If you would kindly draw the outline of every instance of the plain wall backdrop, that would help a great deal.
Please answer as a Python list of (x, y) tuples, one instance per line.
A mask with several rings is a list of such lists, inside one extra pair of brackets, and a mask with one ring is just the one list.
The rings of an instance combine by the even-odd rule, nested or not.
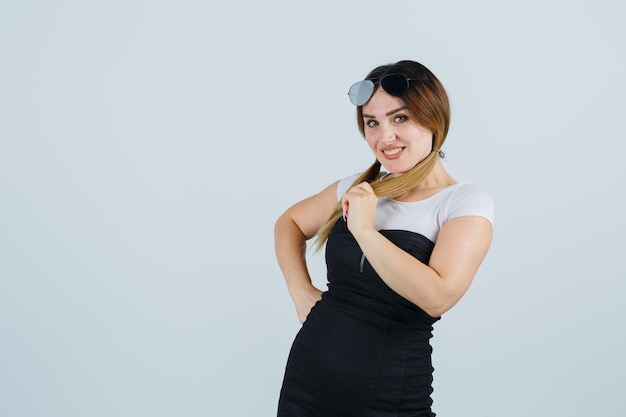
[[(490, 191), (497, 205), (493, 246), (465, 297), (434, 326), (434, 410), (440, 417), (625, 416), (623, 393), (626, 382), (624, 220), (626, 74), (622, 1), (580, 1), (316, 1), (8, 1), (0, 1), (0, 415), (4, 417), (274, 416), (286, 358), (299, 324), (273, 254), (273, 221), (290, 205), (369, 165), (373, 158), (359, 134), (346, 90), (375, 66), (408, 58), (426, 64), (443, 82), (451, 98), (453, 115), (444, 163), (457, 180), (476, 182)], [(310, 253), (311, 271), (321, 289), (325, 282), (323, 257)]]

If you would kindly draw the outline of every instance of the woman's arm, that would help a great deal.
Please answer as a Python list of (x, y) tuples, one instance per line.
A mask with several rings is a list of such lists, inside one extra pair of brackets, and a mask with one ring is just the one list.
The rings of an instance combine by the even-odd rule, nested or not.
[(321, 298), (321, 291), (313, 286), (306, 263), (306, 241), (314, 236), (330, 214), (337, 202), (337, 181), (317, 194), (301, 201), (287, 209), (278, 219), (275, 224), (275, 250), (278, 262), (286, 282), (290, 294), (295, 304), (300, 322), (304, 322), (313, 305)]
[(344, 210), (349, 209), (348, 218), (348, 227), (360, 246), (365, 256), (374, 269), (390, 288), (422, 309), (433, 317), (438, 317), (455, 305), (467, 290), (486, 254), (491, 242), (492, 234), (492, 225), (487, 219), (477, 216), (464, 216), (451, 219), (441, 227), (429, 264), (426, 265), (395, 245), (373, 228), (373, 221), (376, 197), (367, 183), (356, 187), (349, 191), (344, 198)]

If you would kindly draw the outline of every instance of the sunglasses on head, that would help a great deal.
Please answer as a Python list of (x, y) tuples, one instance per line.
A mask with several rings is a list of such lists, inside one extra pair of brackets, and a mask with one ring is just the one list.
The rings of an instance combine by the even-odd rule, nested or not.
[(401, 73), (393, 73), (384, 76), (377, 80), (366, 79), (353, 84), (349, 89), (348, 94), (351, 102), (356, 106), (364, 105), (370, 99), (373, 94), (376, 84), (380, 84), (384, 91), (393, 96), (399, 97), (405, 94), (409, 87), (409, 83), (412, 79)]

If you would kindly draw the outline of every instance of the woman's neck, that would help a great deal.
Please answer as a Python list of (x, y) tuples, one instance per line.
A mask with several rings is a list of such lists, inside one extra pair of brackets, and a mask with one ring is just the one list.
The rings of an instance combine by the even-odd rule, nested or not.
[(443, 166), (441, 160), (437, 160), (437, 161), (431, 172), (421, 181), (407, 193), (394, 199), (398, 201), (418, 201), (428, 198), (446, 188), (457, 183), (457, 182), (453, 177), (449, 175)]

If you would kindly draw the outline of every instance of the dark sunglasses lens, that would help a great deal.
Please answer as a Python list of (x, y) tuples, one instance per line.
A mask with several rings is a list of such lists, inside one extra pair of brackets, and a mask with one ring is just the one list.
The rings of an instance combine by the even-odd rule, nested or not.
[(348, 93), (351, 103), (357, 106), (360, 106), (366, 103), (371, 97), (374, 90), (374, 83), (369, 80), (363, 80), (365, 81), (360, 81), (351, 86)]
[(383, 77), (380, 81), (382, 87), (385, 91), (391, 95), (396, 96), (401, 96), (408, 90), (409, 82), (406, 76), (402, 74), (390, 74)]

